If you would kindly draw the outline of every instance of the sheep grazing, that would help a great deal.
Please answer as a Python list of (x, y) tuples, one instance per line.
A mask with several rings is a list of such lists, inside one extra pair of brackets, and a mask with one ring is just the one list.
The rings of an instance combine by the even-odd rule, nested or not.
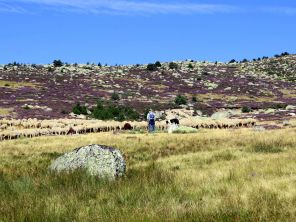
[(133, 128), (130, 123), (125, 123), (122, 129), (125, 130), (132, 130)]
[[(90, 120), (63, 119), (51, 120), (42, 120), (32, 119), (14, 120), (0, 119), (0, 140), (11, 139), (16, 139), (22, 137), (26, 137), (30, 138), (39, 136), (60, 135), (66, 135), (81, 134), (103, 132), (116, 132), (122, 130), (147, 130), (147, 122), (144, 121), (140, 122), (120, 122), (112, 121)], [(256, 121), (252, 119), (225, 119), (215, 120), (208, 118), (185, 118), (181, 120), (183, 126), (185, 126), (199, 129), (200, 128), (218, 129), (227, 128), (225, 129), (244, 127), (252, 127), (256, 125)], [(168, 129), (168, 125), (180, 125), (180, 120), (176, 118), (165, 121), (161, 121), (156, 124), (157, 129), (163, 131)]]
[(180, 123), (179, 119), (175, 118), (174, 119), (170, 119), (170, 120), (166, 122), (169, 123), (170, 122), (172, 124), (180, 125)]

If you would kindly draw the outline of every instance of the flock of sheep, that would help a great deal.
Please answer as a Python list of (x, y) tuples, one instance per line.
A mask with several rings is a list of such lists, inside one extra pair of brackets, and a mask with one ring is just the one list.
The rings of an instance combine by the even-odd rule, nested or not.
[[(141, 122), (121, 122), (111, 121), (89, 120), (66, 119), (48, 120), (26, 119), (19, 120), (13, 119), (0, 119), (0, 140), (6, 140), (17, 139), (23, 137), (27, 137), (29, 138), (41, 136), (62, 135), (82, 134), (100, 132), (114, 132), (124, 130), (147, 130), (147, 123), (143, 121)], [(180, 121), (180, 124), (186, 126), (194, 128), (228, 128), (251, 127), (257, 123), (252, 119), (235, 119), (213, 120), (209, 118), (197, 119), (199, 118), (185, 118)], [(156, 124), (157, 130), (167, 130), (168, 125), (167, 125), (166, 121), (161, 121)]]

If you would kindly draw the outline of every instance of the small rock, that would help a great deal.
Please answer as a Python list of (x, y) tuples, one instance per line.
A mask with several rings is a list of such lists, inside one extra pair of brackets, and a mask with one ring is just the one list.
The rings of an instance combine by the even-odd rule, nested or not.
[(286, 108), (286, 110), (296, 110), (296, 106), (290, 105), (289, 104)]
[(253, 129), (253, 131), (260, 132), (267, 130), (262, 126), (255, 126)]

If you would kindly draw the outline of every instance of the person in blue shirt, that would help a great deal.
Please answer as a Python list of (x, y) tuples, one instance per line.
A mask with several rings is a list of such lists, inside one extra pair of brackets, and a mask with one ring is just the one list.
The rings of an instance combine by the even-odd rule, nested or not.
[(148, 131), (150, 132), (154, 132), (155, 130), (155, 122), (156, 116), (154, 112), (150, 109), (149, 113), (147, 115), (148, 127)]

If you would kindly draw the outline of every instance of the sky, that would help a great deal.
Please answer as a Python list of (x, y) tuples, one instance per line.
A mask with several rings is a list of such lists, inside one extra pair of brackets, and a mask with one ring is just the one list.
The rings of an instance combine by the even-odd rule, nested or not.
[(47, 64), (57, 59), (70, 63), (89, 63), (116, 64), (144, 64), (157, 61), (173, 61), (191, 59), (202, 61), (228, 61), (232, 59), (241, 60), (245, 58), (250, 59), (265, 56), (271, 56), (283, 52), (296, 53), (296, 0), (247, 0), (243, 1), (235, 0), (143, 0), (4, 0), (0, 0), (0, 65), (15, 61), (22, 63)]

